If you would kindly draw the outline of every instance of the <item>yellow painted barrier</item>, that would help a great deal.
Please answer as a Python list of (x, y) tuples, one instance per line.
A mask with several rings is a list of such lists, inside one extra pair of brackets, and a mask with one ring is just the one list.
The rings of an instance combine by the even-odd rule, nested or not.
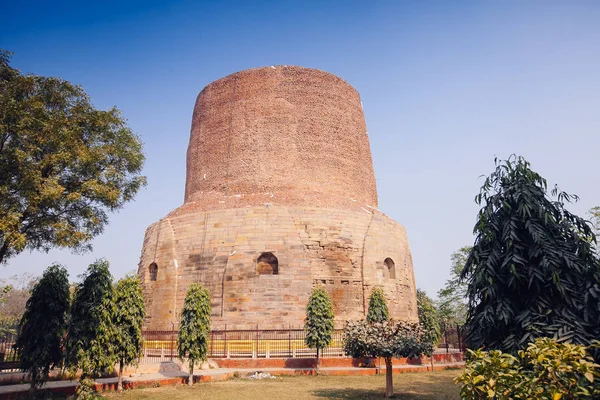
[[(258, 339), (229, 339), (227, 340), (221, 339), (209, 341), (209, 348), (218, 353), (235, 354), (239, 355), (243, 354), (254, 355), (257, 351), (257, 346), (261, 354), (273, 352), (281, 353), (294, 352), (314, 352), (314, 349), (310, 349), (302, 339), (294, 339), (290, 340), (286, 339)], [(171, 350), (171, 340), (146, 340), (143, 344), (143, 349), (150, 350)], [(329, 348), (337, 352), (342, 346), (342, 340), (333, 340)], [(172, 347), (176, 352), (177, 344), (175, 340)]]

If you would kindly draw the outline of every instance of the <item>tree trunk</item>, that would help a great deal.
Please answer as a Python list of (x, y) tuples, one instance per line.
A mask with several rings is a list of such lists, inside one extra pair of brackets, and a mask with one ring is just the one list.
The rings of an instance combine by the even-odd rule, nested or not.
[(119, 361), (119, 369), (118, 378), (117, 391), (121, 392), (123, 389), (123, 383), (122, 383), (124, 363), (122, 357)]
[(194, 361), (190, 359), (189, 362), (189, 374), (188, 385), (191, 386), (193, 385), (193, 375)]
[(385, 357), (386, 371), (386, 392), (385, 396), (389, 398), (393, 396), (394, 392), (393, 390), (392, 359), (391, 357)]
[(318, 371), (319, 367), (319, 349), (317, 346), (316, 353), (316, 368)]
[(5, 256), (8, 250), (8, 242), (5, 241), (0, 249), (0, 263), (1, 265), (4, 261)]

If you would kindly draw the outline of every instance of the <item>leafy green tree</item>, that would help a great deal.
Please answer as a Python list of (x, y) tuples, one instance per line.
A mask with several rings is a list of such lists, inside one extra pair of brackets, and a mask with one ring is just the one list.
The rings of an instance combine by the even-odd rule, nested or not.
[(417, 291), (417, 305), (419, 321), (429, 339), (433, 344), (437, 344), (441, 337), (440, 329), (437, 312), (433, 300), (427, 296), (425, 292), (419, 289)]
[(29, 376), (32, 390), (41, 386), (47, 381), (50, 370), (61, 365), (63, 360), (64, 340), (68, 325), (67, 319), (70, 303), (68, 273), (63, 266), (56, 264), (46, 269), (42, 277), (35, 285), (32, 290), (31, 297), (27, 300), (25, 310), (20, 323), (20, 328), (16, 344), (20, 366)]
[(145, 178), (139, 175), (144, 161), (141, 142), (126, 124), (125, 120), (116, 108), (103, 111), (95, 109), (83, 89), (59, 78), (23, 74), (9, 65), (10, 53), (0, 50), (0, 263), (26, 249), (47, 251), (53, 247), (63, 247), (80, 251), (89, 249), (91, 239), (102, 232), (108, 220), (107, 212), (117, 210), (132, 199), (145, 182)]
[(465, 246), (451, 254), (451, 260), (450, 279), (446, 281), (444, 287), (438, 291), (437, 311), (440, 324), (444, 327), (456, 325), (463, 325), (466, 319), (467, 301), (467, 290), (468, 284), (459, 278), (463, 270), (468, 256), (472, 248), (471, 246)]
[(345, 352), (353, 357), (384, 357), (386, 366), (386, 397), (393, 397), (392, 358), (397, 357), (418, 357), (432, 354), (434, 347), (429, 337), (420, 324), (402, 321), (387, 320), (382, 322), (350, 321), (346, 324), (343, 347)]
[(305, 332), (306, 332), (305, 343), (311, 348), (315, 348), (317, 352), (316, 363), (318, 369), (319, 366), (319, 351), (331, 344), (333, 338), (334, 324), (334, 317), (333, 306), (326, 290), (321, 286), (316, 286), (312, 291), (310, 298), (306, 307)]
[(578, 198), (556, 189), (551, 191), (552, 198), (548, 197), (546, 180), (530, 169), (530, 164), (521, 157), (514, 156), (505, 161), (496, 161), (496, 169), (485, 181), (475, 200), (481, 207), (474, 230), (476, 239), (461, 276), (468, 282), (469, 307), (466, 327), (468, 344), (473, 348), (497, 349), (514, 354), (537, 337), (552, 337), (585, 345), (595, 338), (600, 337), (600, 264), (594, 248), (595, 238), (591, 228), (586, 221), (565, 209), (564, 204)]
[(71, 314), (71, 319), (68, 333), (66, 362), (72, 372), (81, 370), (81, 377), (79, 383), (81, 393), (86, 393), (92, 378), (96, 376), (105, 370), (112, 371), (117, 360), (115, 344), (117, 340), (117, 331), (115, 324), (116, 307), (113, 298), (113, 292), (112, 277), (109, 271), (109, 263), (104, 260), (99, 260), (88, 266), (83, 281), (76, 288)]
[(117, 387), (119, 392), (123, 389), (122, 380), (124, 366), (134, 364), (139, 357), (142, 349), (143, 340), (142, 333), (142, 327), (145, 316), (145, 309), (142, 289), (138, 277), (134, 275), (130, 275), (118, 281), (114, 290), (114, 300), (116, 307), (115, 320), (114, 320), (117, 333), (115, 337), (116, 341), (116, 355), (119, 365), (118, 383)]
[(206, 361), (208, 352), (208, 347), (212, 307), (211, 308), (210, 292), (198, 283), (192, 283), (188, 289), (181, 314), (178, 341), (178, 351), (179, 357), (182, 361), (187, 355), (189, 363), (189, 375), (188, 386), (193, 385), (193, 374), (194, 364), (198, 362)]
[[(2, 317), (0, 320), (0, 340), (5, 340), (9, 334), (13, 334), (17, 332), (14, 330), (13, 321), (9, 319), (8, 320)], [(0, 306), (4, 306), (7, 302), (10, 297), (13, 290), (13, 285), (4, 285), (0, 287)]]
[(369, 322), (380, 322), (385, 321), (389, 319), (389, 312), (385, 296), (383, 289), (379, 287), (375, 287), (370, 295), (368, 311), (366, 320)]
[(595, 233), (598, 236), (600, 233), (600, 206), (597, 206), (592, 208), (589, 212), (591, 219), (591, 221), (594, 227)]
[(0, 299), (0, 326), (5, 327), (18, 325), (25, 311), (27, 302), (30, 297), (35, 284), (39, 281), (40, 277), (36, 277), (29, 273), (24, 273), (19, 275), (15, 275), (5, 280), (0, 281), (0, 291), (4, 288), (10, 288), (7, 292), (3, 294), (2, 299)]

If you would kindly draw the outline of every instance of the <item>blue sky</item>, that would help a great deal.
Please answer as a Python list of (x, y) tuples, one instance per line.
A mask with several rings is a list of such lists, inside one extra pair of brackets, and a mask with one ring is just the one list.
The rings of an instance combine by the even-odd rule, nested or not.
[(548, 182), (580, 196), (580, 202), (569, 208), (580, 215), (600, 202), (599, 154), (600, 132), (600, 2), (594, 1), (387, 1), (218, 1), (31, 2), (3, 1), (3, 23), (0, 27), (0, 47), (15, 52), (12, 65), (28, 73), (57, 76), (83, 86), (97, 108), (118, 107), (145, 143), (147, 186), (122, 210), (112, 216), (105, 233), (94, 241), (94, 252), (75, 256), (66, 251), (24, 253), (0, 268), (0, 279), (25, 272), (39, 274), (54, 261), (66, 264), (74, 281), (95, 258), (106, 257), (116, 278), (137, 268), (145, 228), (183, 203), (186, 151), (195, 96), (209, 82), (242, 69), (276, 64), (305, 66), (329, 71), (345, 79), (359, 91), (363, 103), (377, 179), (380, 209), (407, 228), (418, 286), (433, 296), (447, 279), (451, 252), (473, 242), (472, 230), (478, 208), (472, 201), (482, 183), (481, 175), (492, 172), (494, 156), (505, 158), (514, 153), (523, 155)]

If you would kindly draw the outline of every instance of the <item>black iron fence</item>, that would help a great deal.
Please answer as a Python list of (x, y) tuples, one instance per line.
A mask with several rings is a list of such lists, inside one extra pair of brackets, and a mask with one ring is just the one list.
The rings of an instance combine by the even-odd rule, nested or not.
[(14, 347), (16, 340), (16, 327), (0, 327), (2, 331), (0, 337), (0, 370), (16, 370), (18, 366), (18, 360), (17, 353)]
[(466, 350), (465, 339), (465, 330), (463, 326), (456, 324), (449, 325), (441, 325), (441, 341), (438, 345), (438, 349), (445, 350), (446, 353), (453, 352), (462, 352)]

